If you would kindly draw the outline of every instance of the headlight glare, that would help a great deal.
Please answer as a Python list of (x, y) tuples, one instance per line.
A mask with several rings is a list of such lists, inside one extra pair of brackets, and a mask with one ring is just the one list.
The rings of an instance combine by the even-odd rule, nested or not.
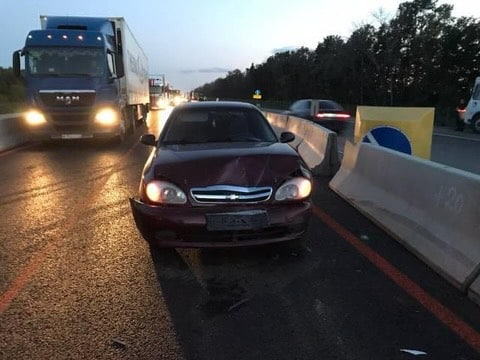
[(298, 177), (289, 180), (279, 187), (275, 194), (275, 200), (279, 201), (288, 200), (301, 200), (307, 198), (311, 194), (312, 186), (310, 180), (302, 177)]
[(117, 115), (116, 111), (110, 108), (103, 108), (105, 109), (101, 109), (96, 113), (95, 120), (97, 123), (108, 126), (117, 123)]
[(26, 120), (29, 125), (40, 125), (46, 123), (46, 120), (44, 115), (39, 111), (35, 110), (30, 110), (32, 111), (27, 112), (25, 116)]
[(186, 203), (186, 197), (184, 192), (180, 188), (175, 185), (168, 182), (162, 181), (154, 180), (145, 185), (145, 192), (147, 199), (153, 203), (162, 204), (182, 204)]

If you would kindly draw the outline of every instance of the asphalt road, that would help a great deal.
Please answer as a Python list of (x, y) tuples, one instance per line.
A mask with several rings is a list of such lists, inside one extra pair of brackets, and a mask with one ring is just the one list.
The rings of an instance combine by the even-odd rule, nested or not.
[(431, 153), (431, 160), (437, 162), (453, 167), (478, 174), (480, 174), (480, 163), (479, 159), (480, 149), (480, 134), (475, 134), (466, 129), (464, 132), (456, 132), (454, 129), (446, 127), (435, 127), (433, 134), (433, 139)]
[[(141, 170), (150, 149), (138, 143), (138, 136), (147, 130), (142, 127), (122, 145), (88, 142), (33, 144), (0, 155), (0, 359), (383, 359), (412, 359), (417, 357), (407, 351), (422, 351), (426, 359), (480, 359), (480, 308), (328, 189), (328, 178), (317, 178), (314, 196), (314, 213), (308, 235), (307, 249), (296, 253), (287, 246), (270, 246), (245, 249), (213, 250), (184, 249), (171, 251), (150, 249), (139, 235), (132, 218), (128, 198), (136, 193)], [(149, 124), (158, 132), (160, 112), (152, 112)]]

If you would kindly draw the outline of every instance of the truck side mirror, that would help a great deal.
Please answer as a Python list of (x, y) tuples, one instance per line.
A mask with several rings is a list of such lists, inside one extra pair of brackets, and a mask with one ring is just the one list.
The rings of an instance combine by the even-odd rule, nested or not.
[(21, 76), (21, 69), (20, 60), (21, 50), (18, 50), (14, 52), (12, 58), (13, 71), (14, 75), (18, 78)]
[(116, 76), (117, 78), (121, 78), (125, 76), (123, 57), (123, 56), (117, 53), (115, 54), (116, 72)]

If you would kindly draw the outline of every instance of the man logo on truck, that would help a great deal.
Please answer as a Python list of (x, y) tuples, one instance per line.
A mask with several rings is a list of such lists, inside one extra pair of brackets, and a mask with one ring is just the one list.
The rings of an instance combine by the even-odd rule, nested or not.
[(58, 102), (62, 102), (66, 105), (71, 105), (73, 101), (74, 102), (78, 102), (80, 101), (80, 97), (78, 96), (57, 96), (56, 99)]

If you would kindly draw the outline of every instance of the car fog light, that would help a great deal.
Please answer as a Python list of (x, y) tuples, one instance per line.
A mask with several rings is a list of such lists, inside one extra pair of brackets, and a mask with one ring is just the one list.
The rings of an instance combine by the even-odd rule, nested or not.
[(44, 115), (39, 111), (35, 110), (30, 110), (32, 111), (27, 112), (25, 116), (27, 123), (34, 126), (39, 125), (46, 123), (46, 120)]

